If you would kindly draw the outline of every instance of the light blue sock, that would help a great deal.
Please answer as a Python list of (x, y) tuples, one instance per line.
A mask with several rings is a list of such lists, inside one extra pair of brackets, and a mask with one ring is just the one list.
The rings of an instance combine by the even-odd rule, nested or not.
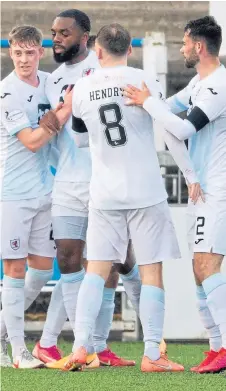
[(133, 306), (134, 310), (135, 310), (138, 317), (139, 317), (139, 307), (141, 288), (141, 281), (139, 272), (139, 268), (136, 264), (131, 271), (128, 274), (124, 275), (120, 274), (120, 277), (122, 281), (127, 295)]
[(75, 338), (74, 346), (73, 347), (73, 351), (82, 346), (84, 346), (88, 351), (90, 336), (94, 335), (93, 334), (94, 326), (100, 310), (102, 302), (104, 286), (105, 282), (103, 278), (96, 274), (91, 273), (87, 273), (82, 283), (79, 291), (76, 312), (76, 319), (74, 332)]
[(76, 308), (78, 295), (80, 287), (85, 275), (85, 269), (82, 269), (81, 271), (73, 273), (65, 274), (61, 274), (62, 284), (62, 288), (63, 300), (67, 315), (69, 319), (72, 329), (74, 329)]
[[(41, 290), (46, 283), (52, 278), (53, 271), (52, 269), (48, 270), (41, 270), (28, 267), (25, 278), (24, 293), (25, 297), (24, 302), (24, 310), (27, 310), (37, 297), (41, 291)], [(3, 316), (1, 316), (1, 337), (3, 340), (3, 336), (7, 334), (6, 326), (4, 320)]]
[(202, 284), (207, 297), (207, 304), (209, 308), (213, 318), (214, 322), (219, 328), (221, 336), (222, 343), (222, 347), (226, 349), (226, 276), (221, 273), (216, 273), (204, 280)]
[(152, 360), (159, 360), (160, 354), (159, 345), (162, 339), (163, 335), (163, 330), (165, 306), (165, 293), (163, 289), (154, 286), (148, 285), (142, 285), (141, 289), (140, 302), (140, 318), (142, 325), (144, 337), (144, 341), (145, 345), (144, 355), (149, 357)]
[(104, 287), (101, 307), (96, 321), (93, 336), (93, 340), (95, 352), (98, 353), (104, 351), (107, 347), (107, 341), (111, 327), (112, 323), (115, 305), (115, 289), (109, 288)]
[(25, 280), (12, 278), (4, 275), (3, 282), (2, 299), (3, 313), (4, 319), (6, 326), (8, 335), (12, 348), (12, 353), (13, 357), (14, 357), (20, 354), (21, 349), (25, 348), (24, 335), (24, 290)]
[(52, 346), (57, 345), (57, 339), (63, 328), (64, 324), (67, 319), (67, 315), (64, 304), (63, 300), (62, 287), (62, 283), (61, 278), (56, 284), (52, 292), (47, 314), (46, 320), (44, 325), (43, 330), (42, 336), (40, 340), (40, 346), (43, 347), (48, 348)]
[(216, 352), (220, 350), (222, 345), (220, 329), (219, 328), (215, 323), (213, 317), (207, 304), (207, 297), (202, 285), (201, 286), (197, 286), (196, 292), (198, 301), (198, 308), (200, 317), (203, 324), (208, 333), (210, 348), (210, 350), (216, 351)]

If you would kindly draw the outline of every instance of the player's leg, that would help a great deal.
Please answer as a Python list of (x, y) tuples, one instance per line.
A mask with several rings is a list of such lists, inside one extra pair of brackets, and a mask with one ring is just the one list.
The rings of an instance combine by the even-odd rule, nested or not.
[(96, 320), (101, 307), (105, 282), (108, 278), (113, 260), (125, 260), (128, 240), (127, 239), (127, 230), (125, 218), (122, 212), (108, 211), (100, 211), (91, 208), (89, 212), (89, 219), (87, 235), (87, 253), (88, 263), (87, 272), (82, 284), (79, 292), (76, 313), (76, 319), (74, 332), (75, 336), (75, 340), (73, 348), (73, 352), (65, 365), (65, 370), (70, 370), (75, 365), (81, 365), (85, 363), (90, 343), (90, 337), (92, 337)]
[[(52, 220), (53, 230), (53, 234), (57, 249), (57, 258), (59, 267), (61, 274), (61, 278), (54, 290), (47, 313), (47, 317), (44, 328), (43, 334), (40, 341), (35, 347), (36, 353), (40, 359), (50, 362), (60, 359), (59, 352), (56, 346), (56, 342), (52, 345), (53, 338), (56, 340), (62, 329), (66, 319), (68, 318), (72, 326), (74, 326), (77, 297), (80, 286), (85, 274), (85, 271), (83, 267), (83, 253), (85, 242), (87, 226), (87, 216), (67, 216), (61, 217), (53, 216)], [(60, 309), (60, 316), (56, 316), (55, 312), (55, 301), (58, 300), (58, 305)]]
[(200, 309), (202, 322), (206, 328), (211, 328), (210, 339), (210, 344), (211, 348), (206, 359), (201, 363), (196, 371), (200, 373), (215, 372), (226, 369), (226, 307), (225, 303), (226, 291), (226, 277), (221, 271), (221, 266), (223, 259), (223, 255), (211, 253), (194, 253), (194, 271), (196, 278), (203, 284), (198, 288), (199, 293), (201, 310)]
[(167, 202), (163, 202), (148, 208), (129, 211), (127, 219), (136, 259), (139, 266), (142, 283), (140, 298), (140, 319), (142, 324), (145, 344), (144, 355), (142, 362), (141, 370), (145, 372), (157, 372), (180, 371), (184, 371), (184, 367), (169, 360), (165, 355), (161, 355), (160, 349), (160, 345), (163, 335), (163, 330), (165, 307), (165, 295), (162, 278), (162, 263), (180, 257), (180, 253)]
[(40, 361), (34, 358), (26, 348), (24, 337), (24, 319), (25, 297), (25, 272), (26, 260), (28, 253), (29, 236), (33, 218), (36, 212), (37, 200), (8, 202), (2, 204), (2, 219), (1, 223), (4, 228), (1, 235), (2, 251), (2, 255), (4, 263), (4, 273), (2, 299), (3, 313), (2, 319), (5, 323), (10, 343), (12, 347), (13, 365), (16, 368), (34, 368), (44, 366)]
[[(219, 304), (216, 304), (217, 298), (222, 290), (226, 289), (226, 279), (224, 275), (220, 273), (220, 269), (223, 257), (226, 252), (225, 242), (224, 238), (226, 230), (226, 207), (219, 210), (219, 206), (223, 203), (217, 204), (215, 200), (208, 196), (205, 203), (200, 201), (192, 210), (192, 205), (188, 204), (188, 222), (193, 216), (193, 225), (188, 233), (189, 244), (192, 254), (194, 250), (193, 265), (198, 303), (198, 307), (201, 320), (207, 332), (209, 339), (210, 349), (205, 358), (200, 364), (190, 369), (196, 372), (208, 370), (208, 367), (213, 365), (217, 371), (220, 367), (214, 363), (218, 360), (218, 354), (223, 345), (223, 361), (225, 361), (225, 340), (226, 320), (224, 320), (226, 309), (223, 302), (219, 301)], [(213, 288), (213, 293), (208, 290), (209, 283)], [(220, 313), (220, 317), (216, 313)], [(222, 280), (225, 283), (221, 284)], [(214, 301), (212, 297), (214, 294)], [(206, 289), (206, 283), (208, 284)]]

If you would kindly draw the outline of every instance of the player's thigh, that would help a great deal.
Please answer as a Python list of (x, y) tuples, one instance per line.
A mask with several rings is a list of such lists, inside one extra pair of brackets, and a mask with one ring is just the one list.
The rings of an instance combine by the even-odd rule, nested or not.
[(20, 200), (16, 201), (1, 201), (1, 253), (2, 259), (20, 259), (27, 258), (28, 252), (28, 248), (30, 232), (33, 218), (36, 212), (36, 200)]
[(136, 263), (135, 255), (134, 252), (131, 240), (129, 240), (127, 251), (126, 259), (124, 264), (117, 264), (113, 265), (113, 269), (119, 273), (123, 275), (125, 275), (131, 272), (134, 267)]
[(35, 216), (33, 218), (32, 222), (30, 235), (29, 240), (29, 254), (32, 255), (48, 258), (53, 258), (56, 253), (55, 244), (51, 236), (51, 197), (49, 194), (38, 199), (39, 202), (37, 207)]
[(57, 257), (59, 265), (61, 272), (76, 272), (81, 270), (83, 263), (83, 259), (86, 258), (86, 252), (85, 245), (87, 230), (88, 220), (88, 216), (53, 216), (52, 218), (53, 234), (55, 241), (57, 249)]
[(211, 196), (207, 195), (204, 203), (200, 199), (195, 206), (195, 216), (196, 220), (195, 225), (195, 234), (194, 238), (193, 249), (194, 253), (212, 253), (221, 255), (226, 256), (226, 200), (218, 200)]
[(156, 205), (145, 208), (129, 211), (127, 219), (130, 235), (132, 242), (136, 260), (138, 265), (148, 265), (154, 263), (163, 262), (169, 260), (180, 258), (181, 256), (177, 239), (167, 200)]
[(128, 235), (126, 219), (126, 215), (124, 211), (119, 211), (111, 210), (106, 211), (90, 208), (89, 213), (88, 227), (87, 234), (87, 259), (91, 261), (112, 261), (116, 263), (124, 263), (126, 256), (127, 249), (128, 243)]
[(189, 253), (190, 258), (193, 259), (194, 247), (195, 238), (196, 226), (196, 222), (195, 205), (190, 201), (189, 200), (186, 212), (186, 219), (187, 237), (187, 241), (188, 245)]

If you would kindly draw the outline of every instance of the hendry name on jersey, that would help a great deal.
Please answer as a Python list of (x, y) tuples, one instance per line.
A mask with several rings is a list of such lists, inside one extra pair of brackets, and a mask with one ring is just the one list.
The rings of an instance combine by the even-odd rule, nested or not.
[(123, 96), (122, 93), (122, 88), (116, 87), (111, 87), (103, 89), (92, 91), (90, 93), (90, 101), (102, 99), (117, 96)]

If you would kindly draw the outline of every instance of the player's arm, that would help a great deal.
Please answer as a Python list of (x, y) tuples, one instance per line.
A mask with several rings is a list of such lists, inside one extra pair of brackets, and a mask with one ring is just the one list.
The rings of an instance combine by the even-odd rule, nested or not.
[[(165, 103), (151, 96), (151, 94), (146, 85), (143, 85), (143, 94), (139, 94), (139, 101), (133, 86), (126, 93), (126, 95), (129, 99), (128, 105), (136, 104), (135, 105), (141, 104), (148, 113), (156, 120), (161, 123), (164, 128), (180, 140), (184, 140), (189, 138), (194, 134), (216, 118), (226, 109), (226, 92), (224, 87), (218, 87), (218, 91), (213, 90), (213, 88), (206, 88), (199, 94), (199, 98), (196, 102), (196, 106), (192, 109), (187, 118), (183, 120), (171, 112), (169, 106)], [(211, 90), (216, 92), (212, 94)]]
[(78, 83), (75, 86), (73, 93), (72, 104), (72, 129), (74, 132), (74, 137), (76, 145), (80, 148), (89, 147), (89, 139), (88, 130), (84, 122), (81, 117), (80, 110), (80, 102), (78, 92), (79, 90)]

